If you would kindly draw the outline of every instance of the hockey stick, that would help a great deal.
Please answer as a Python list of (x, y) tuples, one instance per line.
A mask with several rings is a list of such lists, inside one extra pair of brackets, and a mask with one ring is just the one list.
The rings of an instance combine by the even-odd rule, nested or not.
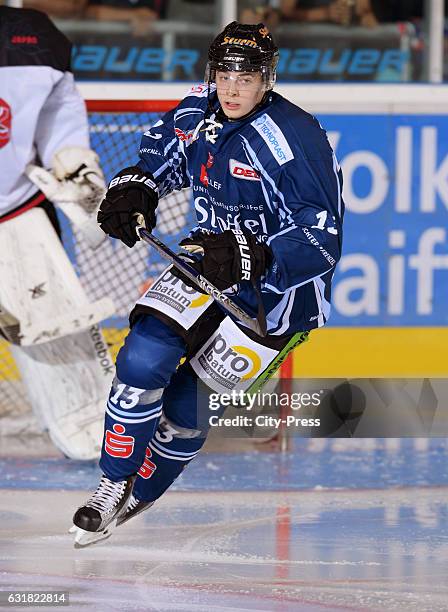
[(136, 231), (141, 240), (142, 240), (152, 247), (161, 255), (170, 262), (188, 278), (212, 297), (225, 309), (258, 335), (262, 337), (266, 337), (266, 320), (264, 314), (264, 310), (260, 309), (256, 319), (252, 318), (226, 295), (213, 285), (204, 277), (145, 228), (141, 225), (137, 225)]

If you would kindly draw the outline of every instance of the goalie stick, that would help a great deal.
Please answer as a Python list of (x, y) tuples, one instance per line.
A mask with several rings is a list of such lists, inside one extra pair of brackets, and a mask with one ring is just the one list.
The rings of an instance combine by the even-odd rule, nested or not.
[[(183, 260), (168, 247), (152, 234), (142, 225), (137, 225), (136, 230), (138, 237), (159, 252), (163, 257), (169, 261), (188, 278), (197, 285), (199, 286), (225, 309), (258, 335), (264, 338), (267, 334), (267, 325), (264, 310), (259, 296), (259, 307), (256, 320), (252, 318), (225, 294), (219, 290), (191, 266)], [(137, 222), (141, 224), (141, 214), (137, 218)]]

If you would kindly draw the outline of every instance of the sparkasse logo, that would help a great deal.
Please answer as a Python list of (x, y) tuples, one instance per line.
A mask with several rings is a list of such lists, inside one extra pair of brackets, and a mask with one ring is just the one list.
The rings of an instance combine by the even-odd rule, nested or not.
[(229, 159), (229, 168), (231, 175), (235, 178), (256, 181), (260, 181), (260, 176), (252, 167), (247, 164), (238, 161), (234, 159)]

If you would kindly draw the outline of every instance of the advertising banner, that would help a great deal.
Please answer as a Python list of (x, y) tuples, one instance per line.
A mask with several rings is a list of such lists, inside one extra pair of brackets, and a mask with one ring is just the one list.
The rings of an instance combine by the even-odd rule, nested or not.
[(448, 322), (448, 245), (447, 241), (448, 207), (448, 116), (330, 115), (319, 117), (329, 136), (344, 174), (344, 197), (347, 208), (345, 222), (343, 255), (336, 272), (333, 297), (332, 325), (355, 326), (442, 326)]

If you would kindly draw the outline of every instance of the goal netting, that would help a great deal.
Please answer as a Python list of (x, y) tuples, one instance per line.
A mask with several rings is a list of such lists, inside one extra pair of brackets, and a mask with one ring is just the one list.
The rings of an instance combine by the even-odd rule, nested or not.
[[(140, 243), (131, 250), (118, 240), (109, 239), (99, 248), (94, 251), (87, 245), (79, 231), (73, 231), (67, 219), (60, 213), (64, 245), (89, 298), (93, 300), (109, 295), (116, 305), (116, 315), (101, 324), (114, 359), (127, 331), (127, 317), (134, 302), (166, 264), (155, 251)], [(92, 101), (87, 103), (89, 115), (91, 146), (99, 155), (107, 182), (122, 168), (137, 163), (141, 135), (168, 109), (169, 103), (153, 101)], [(7, 342), (0, 339), (0, 434), (18, 435), (29, 431), (38, 432), (39, 428), (32, 415), (26, 390), (20, 379), (20, 375)], [(182, 190), (161, 200), (158, 209), (158, 224), (156, 233), (165, 243), (175, 248), (179, 240), (192, 225), (193, 208), (190, 204), (190, 190)]]

